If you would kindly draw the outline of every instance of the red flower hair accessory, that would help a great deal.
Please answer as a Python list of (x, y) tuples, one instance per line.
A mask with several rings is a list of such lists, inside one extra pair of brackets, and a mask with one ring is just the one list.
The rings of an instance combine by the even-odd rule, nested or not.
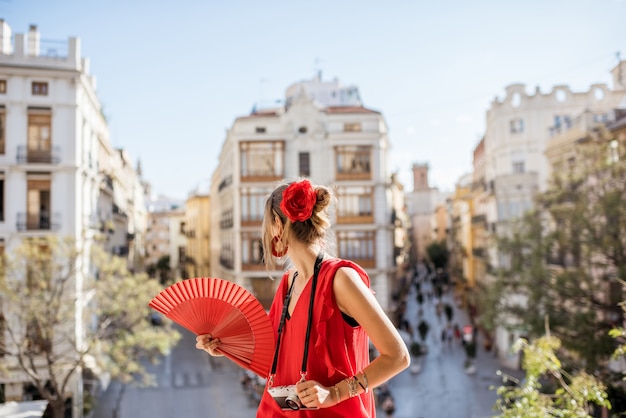
[(313, 209), (317, 201), (317, 195), (313, 187), (307, 179), (301, 181), (292, 183), (284, 190), (280, 208), (284, 214), (288, 217), (291, 222), (301, 221), (302, 222), (308, 220), (312, 215)]

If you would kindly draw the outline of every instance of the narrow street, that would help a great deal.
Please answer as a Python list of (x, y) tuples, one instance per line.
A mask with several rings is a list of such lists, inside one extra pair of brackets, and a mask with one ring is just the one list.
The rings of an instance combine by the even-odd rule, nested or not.
[[(498, 396), (494, 389), (502, 385), (502, 381), (496, 373), (498, 370), (519, 377), (520, 371), (506, 370), (499, 366), (498, 361), (492, 353), (484, 350), (479, 335), (475, 374), (465, 373), (464, 363), (466, 358), (465, 350), (459, 341), (452, 341), (451, 345), (441, 340), (442, 330), (446, 327), (447, 321), (444, 312), (437, 316), (434, 300), (424, 296), (422, 317), (418, 315), (419, 305), (416, 298), (417, 292), (415, 286), (411, 286), (407, 299), (406, 317), (415, 331), (415, 338), (419, 339), (417, 325), (422, 318), (430, 325), (426, 341), (428, 352), (417, 360), (421, 366), (421, 370), (416, 374), (407, 369), (388, 383), (396, 402), (395, 418), (481, 418), (492, 417), (497, 414), (492, 408), (495, 404)], [(470, 323), (465, 311), (456, 307), (451, 290), (441, 298), (442, 304), (449, 304), (454, 307), (452, 322), (462, 327)], [(423, 280), (421, 291), (425, 294), (433, 290), (429, 280)], [(379, 412), (379, 416), (385, 417), (384, 413)]]

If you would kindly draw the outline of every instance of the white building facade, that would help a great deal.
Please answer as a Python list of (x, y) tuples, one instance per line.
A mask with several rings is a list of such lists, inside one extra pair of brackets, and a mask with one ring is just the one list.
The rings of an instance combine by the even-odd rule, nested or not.
[[(336, 80), (327, 82), (318, 77), (291, 85), (287, 90), (285, 105), (278, 108), (255, 110), (249, 115), (237, 118), (227, 133), (212, 180), (211, 243), (215, 259), (211, 262), (213, 275), (236, 282), (252, 291), (267, 308), (270, 304), (278, 281), (270, 281), (262, 261), (261, 228), (265, 200), (282, 179), (292, 180), (302, 177), (310, 178), (312, 182), (333, 187), (338, 202), (331, 214), (337, 256), (355, 261), (367, 270), (381, 305), (388, 308), (391, 282), (397, 270), (394, 259), (394, 228), (392, 220), (392, 203), (388, 191), (391, 179), (387, 161), (389, 142), (386, 123), (381, 113), (364, 107), (354, 86), (343, 86)], [(280, 277), (281, 272), (271, 272), (274, 277)]]
[[(123, 160), (118, 153), (111, 157), (106, 157), (103, 149), (110, 149), (108, 128), (96, 90), (95, 79), (89, 73), (89, 61), (81, 57), (80, 40), (73, 37), (65, 41), (48, 41), (41, 38), (36, 26), (31, 25), (27, 34), (13, 34), (9, 25), (0, 19), (0, 254), (9, 253), (25, 239), (50, 235), (73, 238), (85, 254), (73, 279), (76, 291), (81, 299), (77, 301), (76, 323), (70, 325), (74, 330), (78, 348), (82, 344), (85, 326), (77, 309), (89, 303), (82, 292), (85, 281), (93, 272), (88, 259), (90, 245), (102, 236), (106, 218), (103, 201), (109, 200), (108, 211), (113, 213), (115, 205), (123, 205), (131, 216), (123, 231), (111, 226), (111, 235), (120, 234), (120, 243), (127, 243), (145, 222), (142, 193), (133, 188), (141, 183), (127, 173), (117, 172), (116, 164)], [(24, 388), (31, 379), (14, 366), (13, 359), (4, 357), (1, 361), (9, 370), (8, 374), (0, 375), (0, 385), (4, 385), (5, 400), (24, 400)], [(101, 189), (110, 187), (112, 192), (115, 178), (122, 179), (125, 185), (118, 196), (104, 196)], [(71, 386), (76, 393), (82, 393), (81, 373), (77, 373)], [(106, 163), (112, 166), (111, 172), (101, 170)], [(75, 413), (81, 407), (77, 399)]]

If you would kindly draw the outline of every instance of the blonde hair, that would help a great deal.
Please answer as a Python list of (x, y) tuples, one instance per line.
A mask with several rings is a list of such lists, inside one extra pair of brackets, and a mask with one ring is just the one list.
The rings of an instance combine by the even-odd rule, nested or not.
[(306, 244), (319, 244), (324, 248), (324, 240), (330, 227), (330, 222), (328, 213), (328, 209), (333, 197), (331, 190), (327, 187), (319, 185), (312, 185), (316, 195), (316, 202), (310, 218), (301, 222), (291, 222), (279, 207), (281, 203), (285, 189), (294, 182), (284, 182), (274, 189), (266, 201), (262, 225), (262, 241), (265, 267), (269, 270), (276, 270), (277, 264), (272, 254), (272, 243), (273, 237), (271, 231), (271, 227), (274, 223), (277, 217), (283, 225), (283, 233), (281, 237), (278, 237), (281, 245), (286, 246), (289, 239), (293, 239)]

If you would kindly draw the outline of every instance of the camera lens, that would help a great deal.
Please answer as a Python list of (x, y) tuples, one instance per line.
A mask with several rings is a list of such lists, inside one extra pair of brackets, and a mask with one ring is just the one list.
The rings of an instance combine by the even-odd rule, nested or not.
[(300, 404), (299, 399), (296, 394), (290, 394), (285, 400), (286, 405), (292, 410), (296, 410), (300, 409)]

